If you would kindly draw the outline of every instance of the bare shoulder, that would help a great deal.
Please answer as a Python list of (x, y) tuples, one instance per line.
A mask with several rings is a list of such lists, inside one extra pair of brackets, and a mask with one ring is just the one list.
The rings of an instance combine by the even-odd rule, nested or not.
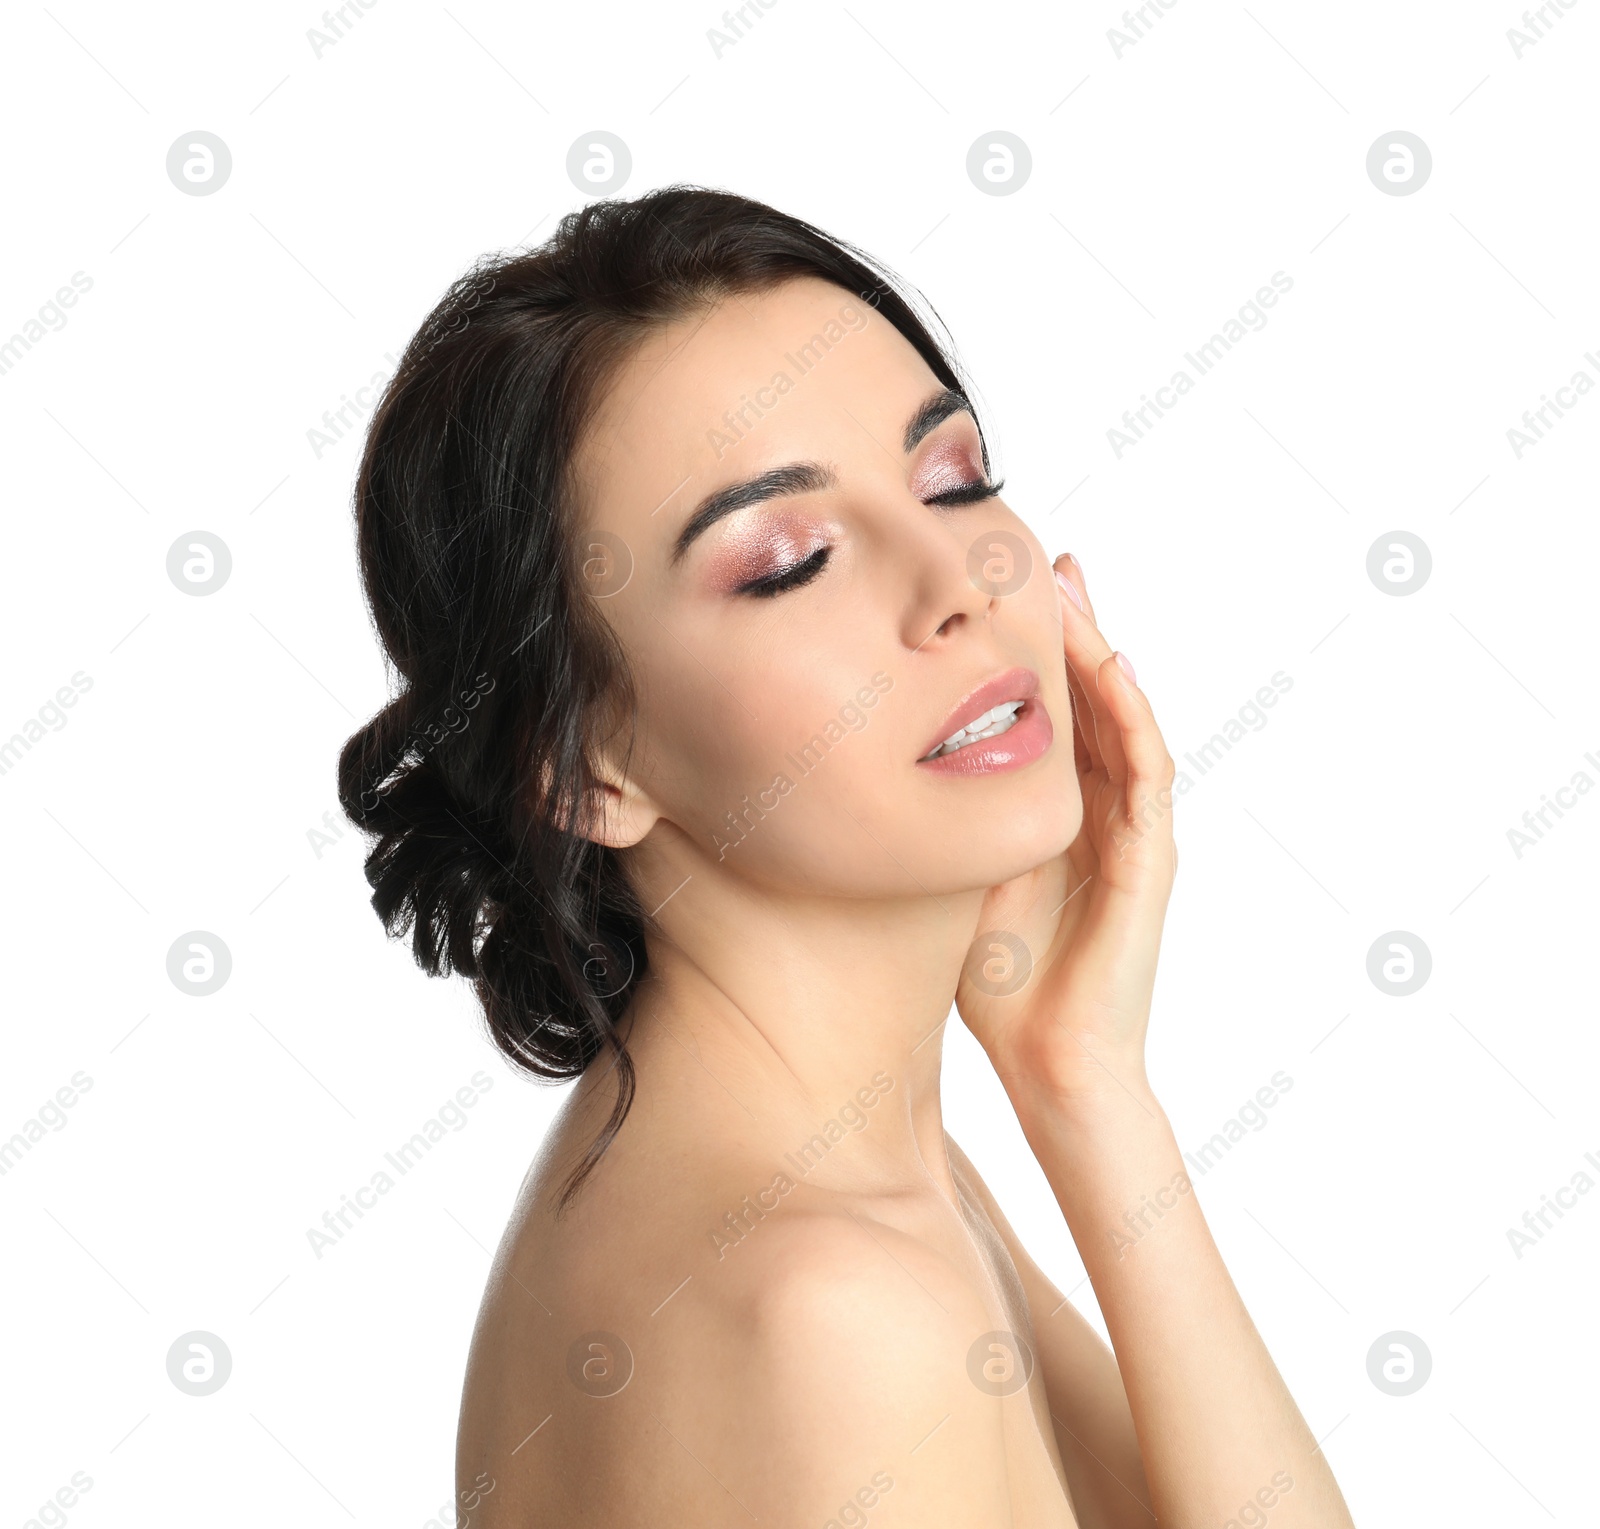
[(549, 1164), (534, 1171), (497, 1255), (474, 1337), (458, 1432), (457, 1487), (480, 1501), (472, 1529), (501, 1529), (538, 1510), (555, 1522), (666, 1526), (747, 1523), (806, 1526), (860, 1522), (878, 1502), (894, 1501), (897, 1520), (933, 1528), (1001, 1520), (1006, 1508), (1006, 1452), (996, 1387), (985, 1381), (973, 1345), (987, 1332), (1003, 1327), (960, 1249), (920, 1207), (829, 1191), (773, 1171), (768, 1158), (731, 1148), (690, 1171), (662, 1172), (671, 1152), (641, 1132), (598, 1171), (568, 1214), (555, 1219), (548, 1210)]
[(733, 1362), (711, 1383), (695, 1389), (694, 1402), (761, 1502), (749, 1504), (766, 1521), (801, 1524), (861, 1522), (872, 1500), (893, 1496), (896, 1521), (936, 1527), (996, 1521), (1005, 1510), (1006, 1454), (996, 1389), (983, 1383), (982, 1366), (993, 1357), (979, 1341), (996, 1323), (968, 1269), (897, 1216), (884, 1216), (867, 1200), (813, 1193), (806, 1205), (795, 1205), (730, 1254), (717, 1299), (701, 1307), (685, 1360), (704, 1342)]

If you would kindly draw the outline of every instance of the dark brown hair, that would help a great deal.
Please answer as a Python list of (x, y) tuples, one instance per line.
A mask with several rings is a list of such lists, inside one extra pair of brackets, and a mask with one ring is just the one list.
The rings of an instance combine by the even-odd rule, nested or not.
[(625, 658), (588, 591), (570, 468), (581, 436), (615, 369), (649, 333), (740, 293), (757, 293), (799, 276), (821, 277), (867, 302), (914, 346), (946, 387), (969, 393), (957, 364), (884, 269), (855, 247), (757, 201), (721, 191), (677, 184), (628, 200), (598, 200), (564, 217), (549, 240), (533, 250), (482, 258), (450, 287), (406, 348), (370, 420), (355, 490), (356, 539), (362, 581), (379, 639), (398, 676), (398, 695), (344, 743), (338, 763), (340, 805), (353, 823), (375, 837), (364, 865), (374, 908), (391, 937), (411, 932), (415, 960), (430, 974), (471, 976), (493, 1041), (511, 1061), (542, 1080), (574, 1079), (604, 1049), (619, 1069), (619, 1093), (606, 1125), (566, 1183), (557, 1208), (564, 1208), (621, 1127), (633, 1097), (633, 1066), (617, 1026), (646, 967), (646, 919), (617, 852), (584, 836), (598, 799), (593, 752), (612, 727), (626, 727), (637, 709)]

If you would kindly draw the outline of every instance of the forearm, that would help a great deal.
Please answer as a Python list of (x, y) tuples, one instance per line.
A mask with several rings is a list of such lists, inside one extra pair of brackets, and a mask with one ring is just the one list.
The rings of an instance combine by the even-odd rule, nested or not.
[(1158, 1521), (1185, 1529), (1213, 1529), (1241, 1517), (1279, 1529), (1350, 1529), (1352, 1521), (1332, 1473), (1260, 1338), (1210, 1234), (1167, 1117), (1143, 1078), (1118, 1080), (1106, 1073), (1104, 1083), (1068, 1105), (1013, 1097), (1027, 1138), (1050, 1183), (1093, 1283), (1122, 1374)]

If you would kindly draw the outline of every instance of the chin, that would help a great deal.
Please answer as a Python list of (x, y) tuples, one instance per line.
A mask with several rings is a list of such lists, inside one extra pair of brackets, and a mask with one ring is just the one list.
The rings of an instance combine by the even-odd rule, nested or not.
[(997, 880), (1018, 876), (1061, 857), (1079, 835), (1083, 818), (1082, 800), (1074, 777), (1069, 796), (1064, 800), (1057, 799), (1041, 806), (1037, 814), (1005, 835), (1004, 843), (1011, 853), (1005, 857), (1009, 863)]
[[(967, 816), (957, 825), (944, 818), (929, 827), (930, 837), (938, 833), (948, 841), (945, 857), (929, 868), (928, 889), (952, 893), (989, 888), (1023, 875), (1061, 857), (1080, 834), (1084, 809), (1075, 771), (1063, 784), (1047, 778), (1040, 790), (1017, 802), (984, 813)], [(959, 826), (960, 835), (950, 842), (950, 828)]]

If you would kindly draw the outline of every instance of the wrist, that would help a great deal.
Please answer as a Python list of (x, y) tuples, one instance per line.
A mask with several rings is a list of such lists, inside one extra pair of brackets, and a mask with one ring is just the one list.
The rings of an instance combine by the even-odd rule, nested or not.
[(1118, 1071), (1106, 1068), (1096, 1082), (1086, 1079), (1072, 1092), (1024, 1087), (1007, 1091), (1030, 1149), (1043, 1169), (1081, 1249), (1100, 1244), (1105, 1234), (1121, 1224), (1121, 1218), (1164, 1190), (1186, 1193), (1190, 1186), (1187, 1169), (1170, 1120), (1141, 1070)]
[(1094, 1056), (1080, 1050), (1076, 1057), (1043, 1064), (1037, 1060), (991, 1054), (989, 1059), (1024, 1127), (1032, 1121), (1056, 1127), (1082, 1123), (1098, 1130), (1131, 1114), (1142, 1119), (1164, 1117), (1148, 1078), (1142, 1051), (1131, 1055), (1106, 1054)]
[(1148, 1162), (1179, 1156), (1173, 1129), (1165, 1111), (1142, 1072), (1137, 1076), (1107, 1072), (1096, 1082), (1086, 1081), (1071, 1093), (1027, 1089), (1008, 1094), (1025, 1137), (1040, 1163), (1055, 1162), (1076, 1184), (1120, 1179), (1139, 1164), (1138, 1174), (1145, 1177)]

